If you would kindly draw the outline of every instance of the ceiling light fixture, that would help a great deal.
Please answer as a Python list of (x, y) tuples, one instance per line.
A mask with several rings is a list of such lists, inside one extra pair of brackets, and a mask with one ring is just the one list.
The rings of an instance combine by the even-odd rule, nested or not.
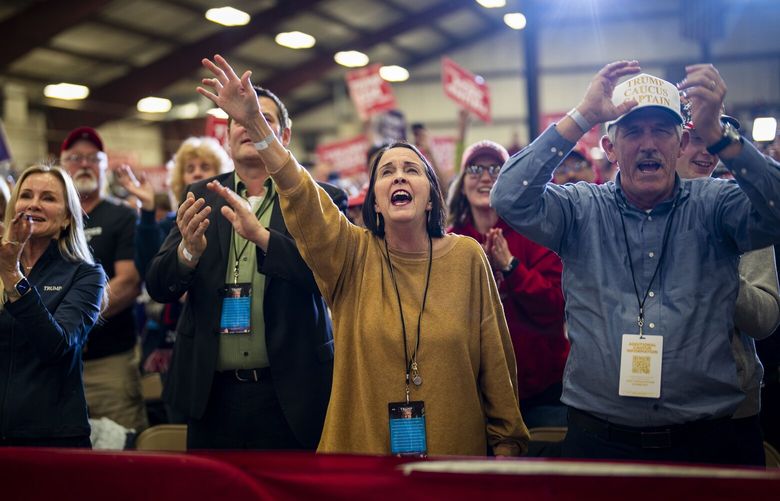
[(527, 21), (526, 17), (522, 13), (516, 12), (514, 13), (508, 13), (504, 15), (503, 19), (506, 25), (515, 30), (521, 30), (526, 27)]
[(774, 141), (777, 133), (777, 120), (773, 117), (757, 117), (753, 123), (752, 136), (754, 141)]
[(172, 107), (172, 104), (170, 100), (164, 98), (154, 97), (147, 97), (138, 101), (137, 106), (138, 111), (146, 113), (164, 113), (170, 111)]
[(316, 41), (314, 37), (308, 34), (298, 31), (293, 31), (291, 32), (283, 32), (276, 35), (275, 40), (278, 45), (293, 49), (305, 49), (313, 47), (315, 45)]
[(200, 113), (200, 109), (197, 103), (187, 103), (182, 105), (178, 105), (172, 108), (171, 113), (175, 118), (182, 119), (191, 119), (197, 117)]
[(381, 78), (389, 82), (402, 82), (408, 80), (409, 76), (408, 70), (400, 66), (394, 65), (388, 66), (382, 66), (379, 71)]
[(506, 4), (506, 0), (476, 0), (478, 4), (485, 8), (503, 8)]
[(206, 19), (218, 24), (231, 27), (234, 26), (242, 26), (248, 24), (251, 18), (249, 14), (243, 11), (227, 6), (229, 7), (213, 8), (208, 10), (205, 14)]
[(365, 66), (370, 61), (367, 55), (358, 51), (342, 51), (335, 54), (334, 59), (337, 63), (343, 66), (352, 68)]
[(44, 94), (46, 97), (65, 100), (78, 100), (85, 99), (89, 94), (89, 88), (86, 86), (62, 82), (62, 83), (46, 85), (44, 89)]

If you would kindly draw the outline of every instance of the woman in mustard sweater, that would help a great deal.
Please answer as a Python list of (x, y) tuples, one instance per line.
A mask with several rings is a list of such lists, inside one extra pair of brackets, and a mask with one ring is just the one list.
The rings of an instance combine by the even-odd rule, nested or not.
[[(214, 93), (200, 86), (198, 90), (246, 128), (249, 139), (254, 142), (279, 191), (284, 219), (333, 313), (335, 349), (333, 386), (319, 452), (431, 455), (518, 455), (524, 452), (529, 437), (518, 408), (515, 360), (506, 321), (488, 260), (476, 240), (444, 233), (444, 204), (436, 177), (428, 161), (411, 144), (397, 143), (384, 148), (372, 164), (368, 193), (364, 206), (365, 229), (351, 224), (276, 138), (262, 114), (247, 71), (240, 79), (224, 59), (215, 55), (215, 63), (205, 59), (203, 63), (216, 77), (202, 80)], [(226, 187), (212, 182), (209, 187), (223, 196), (231, 206), (222, 211), (243, 237), (252, 240), (259, 224), (242, 200)]]

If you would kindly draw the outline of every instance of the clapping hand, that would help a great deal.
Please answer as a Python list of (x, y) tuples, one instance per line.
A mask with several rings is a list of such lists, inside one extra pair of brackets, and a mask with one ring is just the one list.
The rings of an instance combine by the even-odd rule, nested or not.
[(32, 234), (33, 223), (29, 215), (19, 212), (14, 217), (11, 221), (10, 226), (7, 230), (4, 224), (0, 222), (0, 233), (3, 237), (0, 241), (0, 275), (17, 273), (19, 266), (19, 262), (22, 250)]
[(176, 220), (177, 226), (182, 236), (182, 242), (187, 251), (193, 256), (193, 260), (197, 260), (202, 255), (206, 248), (207, 244), (207, 240), (205, 236), (205, 232), (210, 223), (208, 217), (211, 211), (211, 207), (205, 206), (205, 201), (202, 197), (196, 200), (193, 194), (189, 191), (184, 201), (178, 210)]
[(512, 255), (508, 248), (508, 244), (504, 236), (501, 228), (491, 228), (487, 233), (485, 243), (482, 245), (494, 271), (500, 271), (506, 269), (510, 264), (512, 260)]
[(236, 232), (243, 238), (259, 245), (264, 249), (267, 247), (262, 243), (267, 241), (267, 235), (268, 231), (258, 220), (249, 203), (232, 190), (215, 180), (207, 183), (207, 188), (220, 196), (226, 201), (228, 205), (221, 207), (221, 214), (230, 222)]

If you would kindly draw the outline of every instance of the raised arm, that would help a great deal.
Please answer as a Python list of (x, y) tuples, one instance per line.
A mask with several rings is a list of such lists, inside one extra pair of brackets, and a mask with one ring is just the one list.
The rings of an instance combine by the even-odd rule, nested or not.
[[(740, 139), (730, 141), (724, 149), (715, 152), (734, 176), (740, 189), (730, 185), (723, 187), (716, 214), (719, 231), (733, 240), (738, 249), (744, 252), (780, 243), (780, 164), (769, 157), (761, 154), (748, 140)], [(710, 149), (729, 135), (719, 119), (727, 90), (726, 84), (715, 67), (708, 64), (699, 64), (686, 67), (687, 76), (678, 86), (687, 96), (691, 103), (692, 117), (697, 131)]]
[[(251, 73), (247, 71), (239, 78), (225, 59), (217, 55), (213, 61), (203, 59), (203, 65), (214, 74), (215, 78), (204, 79), (202, 83), (215, 91), (213, 92), (199, 86), (198, 91), (212, 101), (246, 129), (251, 140), (267, 145), (257, 150), (266, 168), (278, 187), (281, 205), (287, 229), (294, 238), (298, 249), (311, 270), (324, 297), (330, 302), (349, 269), (345, 264), (354, 253), (357, 234), (363, 231), (352, 225), (333, 203), (326, 191), (317, 185), (279, 140), (261, 112), (257, 96), (249, 80)], [(230, 204), (221, 211), (243, 237), (253, 241), (259, 237), (259, 224), (229, 190), (223, 186), (209, 185)]]
[(563, 239), (571, 227), (573, 216), (572, 204), (576, 202), (578, 192), (574, 189), (559, 187), (548, 184), (552, 178), (553, 171), (563, 160), (579, 138), (594, 125), (611, 120), (627, 112), (638, 103), (634, 100), (628, 100), (617, 106), (612, 103), (612, 94), (619, 79), (623, 76), (638, 73), (640, 69), (637, 61), (618, 61), (605, 66), (593, 77), (581, 102), (559, 122), (549, 128), (528, 146), (509, 159), (503, 167), (491, 193), (491, 204), (502, 218), (520, 233), (553, 250), (560, 251)]

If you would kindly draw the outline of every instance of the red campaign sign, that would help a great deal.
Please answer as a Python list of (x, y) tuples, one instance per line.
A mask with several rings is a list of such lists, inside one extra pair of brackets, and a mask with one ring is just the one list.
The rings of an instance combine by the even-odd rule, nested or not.
[[(431, 139), (431, 153), (440, 172), (446, 177), (452, 176), (455, 168), (455, 162), (456, 140), (454, 137), (439, 136), (433, 136)], [(446, 186), (442, 186), (442, 189), (446, 189)]]
[(381, 78), (379, 71), (381, 65), (375, 64), (364, 68), (348, 72), (345, 77), (350, 96), (362, 121), (374, 115), (393, 109), (397, 107), (392, 88), (388, 82)]
[(318, 162), (326, 164), (331, 167), (333, 172), (338, 172), (341, 178), (348, 178), (367, 174), (367, 159), (368, 145), (365, 136), (362, 135), (351, 139), (318, 145), (316, 152)]
[(485, 80), (481, 77), (473, 74), (445, 56), (442, 60), (442, 82), (445, 95), (461, 106), (474, 114), (483, 121), (487, 123), (491, 122), (490, 92)]
[(216, 138), (223, 147), (226, 147), (228, 143), (228, 120), (224, 118), (219, 118), (212, 115), (208, 114), (206, 118), (205, 129), (205, 136)]

